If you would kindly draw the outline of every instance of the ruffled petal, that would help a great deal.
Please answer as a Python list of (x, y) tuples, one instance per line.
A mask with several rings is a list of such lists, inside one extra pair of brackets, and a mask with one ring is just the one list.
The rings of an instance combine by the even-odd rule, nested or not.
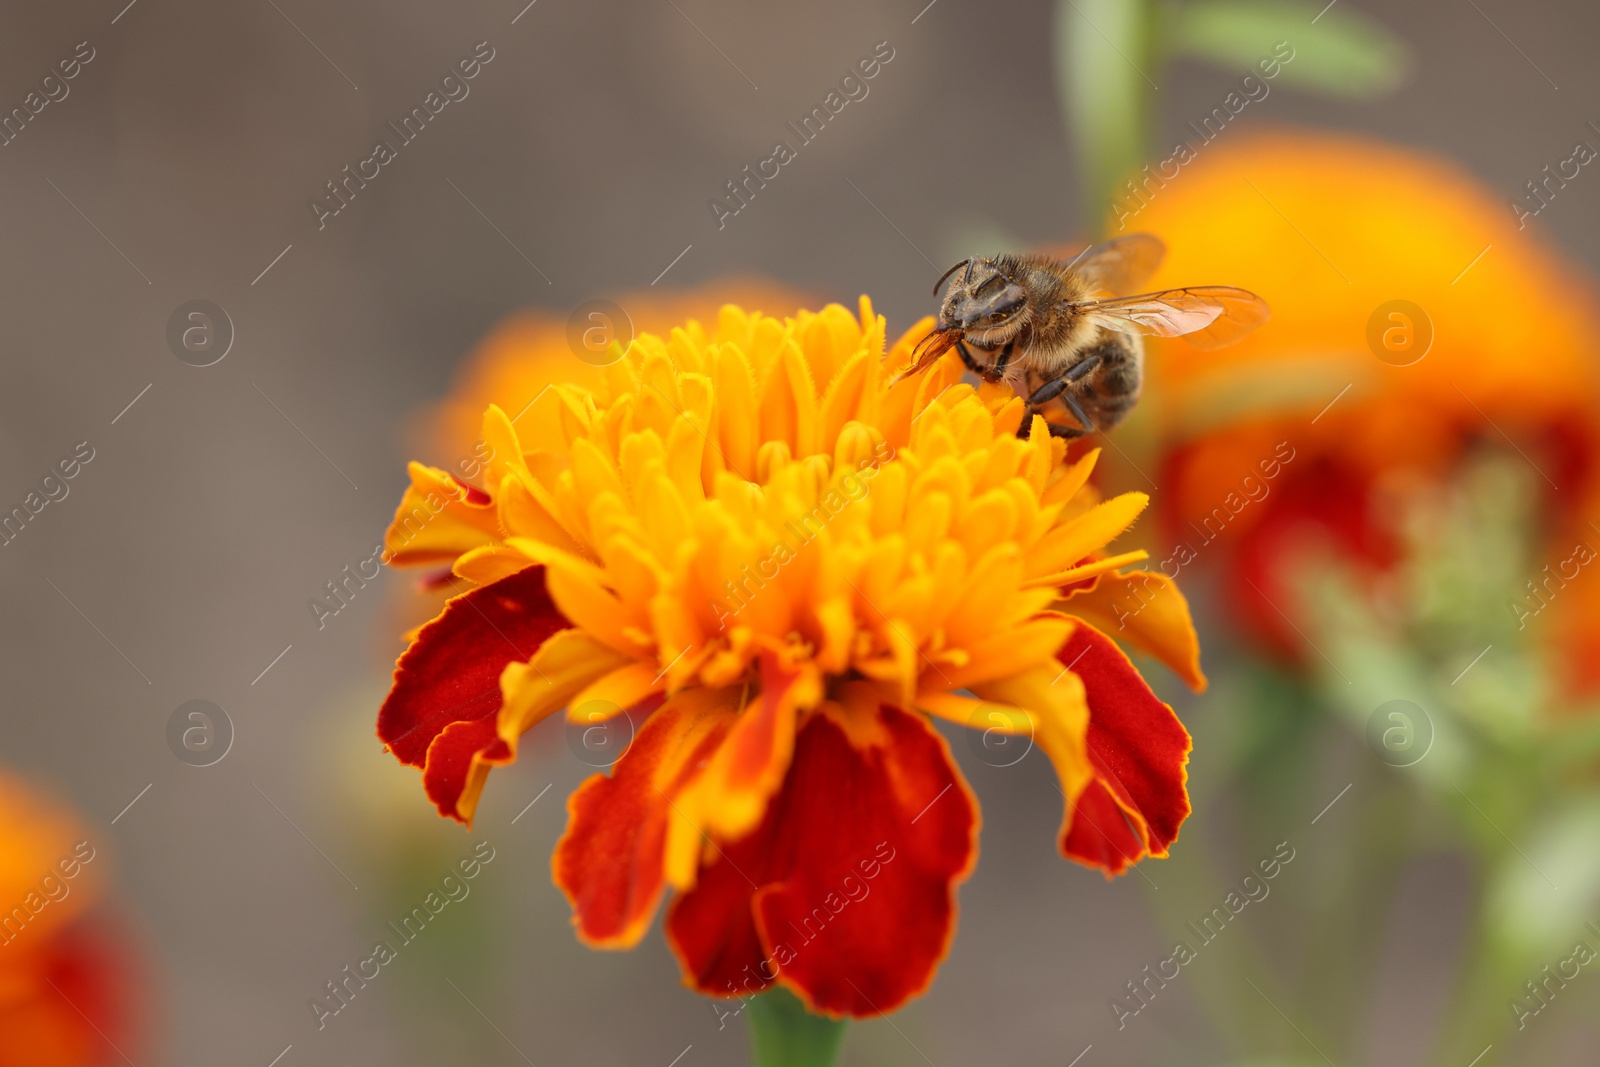
[(668, 938), (692, 986), (712, 996), (746, 995), (780, 981), (816, 1012), (864, 1017), (895, 1010), (927, 987), (949, 946), (955, 927), (955, 888), (976, 863), (979, 820), (975, 801), (940, 736), (922, 719), (854, 688), (843, 704), (828, 702), (806, 720), (799, 733), (789, 774), (757, 831), (711, 855), (694, 889), (675, 902), (667, 922)]
[(1123, 809), (1107, 787), (1098, 779), (1088, 786), (1073, 805), (1072, 820), (1062, 839), (1061, 850), (1066, 857), (1103, 871), (1110, 877), (1122, 873), (1144, 855), (1144, 842), (1124, 815)]
[(663, 704), (647, 721), (608, 777), (603, 772), (588, 778), (568, 800), (569, 825), (556, 847), (552, 864), (555, 884), (565, 893), (573, 910), (573, 921), (581, 940), (596, 948), (631, 948), (647, 930), (666, 887), (666, 858), (672, 842), (687, 838), (698, 842), (701, 831), (678, 811), (676, 798), (695, 780), (736, 721), (736, 705), (727, 691), (689, 690)]
[[(678, 811), (698, 829), (723, 842), (745, 836), (763, 820), (772, 797), (783, 785), (795, 742), (795, 726), (798, 709), (816, 705), (821, 690), (813, 669), (785, 667), (776, 655), (761, 656), (762, 692), (743, 712), (695, 782), (686, 787), (677, 804)], [(693, 885), (701, 854), (698, 840), (683, 840), (668, 855), (668, 878), (680, 889)]]
[(469, 824), (491, 767), (511, 762), (515, 755), (497, 735), (495, 715), (491, 714), (484, 717), (450, 723), (430, 744), (423, 770), (423, 789), (442, 814)]
[(1073, 820), (1061, 839), (1061, 851), (1067, 856), (1115, 876), (1146, 855), (1164, 857), (1191, 809), (1186, 789), (1186, 767), (1191, 738), (1169, 706), (1159, 701), (1115, 642), (1086, 624), (1081, 624), (1057, 656), (1081, 682), (1090, 711), (1087, 744), (1096, 779), (1076, 800)]
[(508, 761), (511, 754), (496, 733), (496, 718), (502, 703), (501, 675), (508, 664), (530, 660), (551, 636), (570, 627), (547, 595), (543, 567), (533, 567), (450, 600), (439, 616), (424, 626), (397, 663), (392, 688), (379, 713), (378, 736), (402, 762), (423, 768), (425, 787), (442, 814), (468, 822), (489, 764)]

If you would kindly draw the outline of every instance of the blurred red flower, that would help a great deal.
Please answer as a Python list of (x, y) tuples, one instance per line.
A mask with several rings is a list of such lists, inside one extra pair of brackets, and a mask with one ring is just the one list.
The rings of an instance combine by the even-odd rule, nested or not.
[[(1168, 185), (1151, 190), (1136, 223), (1166, 239), (1172, 252), (1151, 288), (1199, 279), (1226, 281), (1261, 293), (1273, 307), (1272, 320), (1243, 342), (1218, 352), (1198, 352), (1180, 341), (1152, 342), (1146, 403), (1163, 458), (1158, 481), (1167, 531), (1187, 549), (1166, 568), (1174, 574), (1226, 527), (1231, 607), (1255, 633), (1286, 654), (1304, 647), (1290, 620), (1304, 618), (1290, 578), (1289, 557), (1313, 534), (1375, 574), (1392, 564), (1398, 549), (1385, 502), (1419, 484), (1444, 478), (1473, 450), (1487, 446), (1522, 456), (1542, 497), (1539, 538), (1549, 561), (1566, 559), (1580, 540), (1600, 547), (1600, 534), (1587, 523), (1600, 513), (1600, 336), (1589, 277), (1551, 252), (1495, 195), (1445, 161), (1364, 139), (1318, 132), (1282, 132), (1251, 136), (1210, 150)], [(1555, 671), (1572, 691), (1593, 691), (1600, 681), (1600, 580), (1580, 581), (1552, 601)]]
[(96, 912), (103, 895), (106, 860), (70, 814), (9, 776), (0, 774), (0, 1035), (0, 1067), (89, 1067), (124, 1062), (128, 1054), (138, 1054), (129, 956), (111, 924)]

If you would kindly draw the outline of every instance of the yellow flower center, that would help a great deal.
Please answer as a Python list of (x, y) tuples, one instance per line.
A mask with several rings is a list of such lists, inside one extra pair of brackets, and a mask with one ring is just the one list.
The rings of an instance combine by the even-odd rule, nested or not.
[(519, 416), (517, 429), (495, 408), (486, 419), (485, 438), (496, 450), (487, 470), (505, 539), (459, 559), (458, 575), (487, 582), (535, 561), (547, 565), (550, 596), (579, 629), (619, 658), (645, 665), (666, 689), (746, 687), (756, 679), (755, 659), (766, 653), (813, 679), (806, 702), (818, 700), (827, 681), (866, 678), (907, 708), (925, 691), (955, 691), (1047, 661), (1071, 628), (1068, 620), (1041, 615), (1063, 584), (1143, 556), (1089, 560), (1145, 506), (1143, 494), (1128, 494), (1102, 506), (1086, 483), (1095, 456), (1063, 466), (1064, 444), (1036, 427), (1027, 439), (1016, 436), (1025, 409), (1018, 398), (983, 400), (949, 363), (890, 385), (924, 327), (905, 336), (884, 356), (884, 324), (863, 297), (860, 320), (838, 305), (780, 320), (725, 307), (712, 333), (693, 323), (665, 338), (642, 334), (608, 371), (601, 391), (553, 385)]

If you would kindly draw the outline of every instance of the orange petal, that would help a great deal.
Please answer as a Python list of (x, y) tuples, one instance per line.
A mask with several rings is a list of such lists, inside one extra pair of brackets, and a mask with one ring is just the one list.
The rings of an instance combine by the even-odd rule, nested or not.
[(658, 670), (652, 661), (637, 661), (616, 669), (602, 676), (570, 699), (568, 711), (570, 721), (579, 722), (579, 718), (574, 717), (582, 708), (581, 721), (592, 723), (597, 722), (635, 706), (652, 694), (664, 688), (663, 671)]
[(1102, 573), (1093, 585), (1072, 592), (1060, 609), (1108, 633), (1113, 633), (1167, 665), (1195, 691), (1203, 691), (1208, 684), (1199, 664), (1199, 642), (1186, 599), (1174, 581), (1157, 571), (1138, 570), (1126, 574)]
[(482, 491), (462, 483), (448, 472), (413, 462), (408, 467), (411, 481), (385, 535), (385, 561), (398, 566), (431, 565), (453, 562), (459, 555), (496, 540), (500, 533), (496, 509)]
[(746, 835), (760, 823), (772, 797), (782, 785), (793, 753), (797, 708), (813, 706), (821, 696), (818, 682), (809, 665), (798, 670), (783, 666), (775, 654), (763, 654), (760, 659), (763, 692), (742, 713), (697, 780), (685, 788), (675, 807), (696, 830), (694, 835), (676, 835), (668, 854), (668, 878), (681, 889), (693, 885), (702, 847), (701, 830), (722, 842)]
[(548, 716), (569, 705), (590, 686), (627, 665), (629, 660), (575, 626), (551, 636), (528, 663), (508, 663), (500, 677), (502, 704), (498, 719), (498, 734), (514, 751), (521, 735)]
[(1071, 566), (1104, 547), (1128, 528), (1149, 503), (1148, 495), (1141, 492), (1127, 492), (1095, 506), (1052, 530), (1030, 550), (1028, 558), (1029, 577), (1054, 573)]
[(1099, 575), (1149, 558), (1149, 552), (1139, 549), (1108, 557), (1088, 558), (1065, 570), (1030, 577), (1025, 584), (1029, 588), (1044, 586), (1056, 587), (1064, 590), (1091, 580)]
[(747, 995), (780, 981), (817, 1013), (866, 1017), (893, 1011), (927, 988), (955, 933), (955, 888), (977, 862), (977, 806), (944, 741), (921, 717), (875, 701), (849, 697), (845, 706), (829, 702), (807, 720), (798, 737), (791, 771), (757, 832), (713, 855), (694, 889), (674, 903), (667, 921), (668, 938), (692, 986), (712, 996)]
[[(452, 569), (453, 575), (478, 585), (488, 585), (528, 567), (535, 562), (515, 545), (496, 542), (471, 549), (455, 560)], [(448, 583), (448, 574), (444, 581)]]

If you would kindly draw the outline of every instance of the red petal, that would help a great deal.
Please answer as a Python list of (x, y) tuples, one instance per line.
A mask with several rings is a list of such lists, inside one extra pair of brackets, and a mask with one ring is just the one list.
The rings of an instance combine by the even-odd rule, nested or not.
[(471, 817), (461, 809), (462, 796), (468, 792), (475, 763), (504, 765), (514, 758), (509, 748), (497, 733), (497, 714), (489, 714), (482, 718), (453, 722), (440, 732), (429, 747), (423, 773), (423, 783), (426, 794), (442, 814), (466, 822)]
[(753, 993), (777, 980), (798, 994), (812, 1010), (835, 1015), (871, 1016), (898, 1008), (927, 987), (954, 934), (955, 888), (976, 863), (977, 808), (941, 737), (919, 716), (874, 703), (846, 710), (833, 703), (811, 716), (799, 733), (786, 784), (755, 834), (722, 849), (702, 871), (697, 886), (674, 904), (668, 919), (668, 937), (693, 986), (713, 996)]
[[(610, 775), (595, 774), (568, 799), (569, 822), (552, 858), (554, 880), (569, 899), (580, 939), (596, 947), (629, 947), (646, 932), (666, 885), (665, 866), (669, 833), (677, 816), (672, 800), (701, 772), (736, 720), (732, 706), (703, 691), (682, 694), (654, 711)], [(698, 828), (679, 827), (677, 832), (698, 833)]]
[(1087, 786), (1074, 805), (1072, 822), (1061, 844), (1062, 852), (1070, 858), (1105, 871), (1109, 875), (1120, 874), (1145, 854), (1144, 841), (1129, 822), (1121, 806), (1101, 780), (1097, 779)]
[(1097, 780), (1078, 799), (1072, 824), (1060, 845), (1065, 855), (1115, 875), (1145, 855), (1165, 856), (1191, 809), (1186, 790), (1186, 767), (1191, 738), (1169, 706), (1159, 701), (1117, 644), (1087, 624), (1080, 623), (1057, 656), (1082, 680), (1090, 715), (1086, 742)]
[(378, 736), (403, 763), (424, 767), (424, 784), (442, 814), (467, 821), (457, 806), (467, 785), (475, 755), (488, 762), (509, 759), (509, 752), (495, 734), (494, 724), (502, 699), (498, 677), (509, 662), (529, 660), (550, 635), (571, 625), (556, 609), (546, 590), (543, 568), (535, 566), (450, 600), (441, 614), (423, 627), (397, 663), (392, 688), (379, 713)]

